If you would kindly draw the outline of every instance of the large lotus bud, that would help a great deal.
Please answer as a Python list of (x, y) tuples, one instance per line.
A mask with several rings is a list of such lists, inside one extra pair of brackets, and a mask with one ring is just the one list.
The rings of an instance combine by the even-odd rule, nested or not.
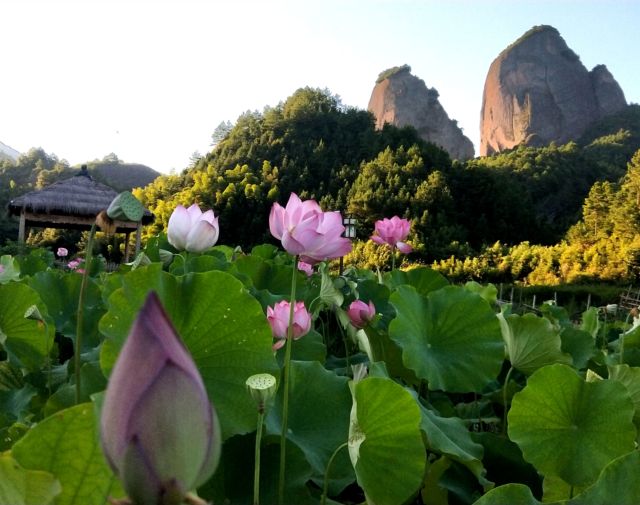
[(219, 230), (218, 219), (211, 209), (203, 213), (197, 204), (193, 204), (188, 209), (181, 205), (177, 206), (170, 217), (167, 229), (167, 237), (170, 244), (180, 251), (184, 250), (191, 252), (200, 253), (211, 247), (217, 242), (219, 235)]
[(101, 419), (101, 441), (107, 460), (120, 478), (127, 493), (135, 505), (176, 505), (182, 503), (186, 493), (204, 483), (213, 473), (218, 463), (221, 445), (221, 436), (218, 421), (196, 366), (174, 329), (155, 294), (151, 292), (142, 308), (123, 347), (109, 379)]
[(351, 303), (347, 312), (351, 323), (357, 328), (363, 328), (376, 316), (376, 310), (373, 302), (369, 301), (368, 304), (361, 300), (356, 300)]
[[(283, 300), (272, 306), (267, 307), (267, 318), (272, 330), (273, 336), (278, 340), (272, 347), (274, 352), (284, 346), (288, 337), (288, 332), (290, 312), (290, 301)], [(311, 316), (301, 300), (294, 303), (294, 311), (292, 325), (292, 336), (293, 340), (297, 340), (308, 333), (311, 328)]]

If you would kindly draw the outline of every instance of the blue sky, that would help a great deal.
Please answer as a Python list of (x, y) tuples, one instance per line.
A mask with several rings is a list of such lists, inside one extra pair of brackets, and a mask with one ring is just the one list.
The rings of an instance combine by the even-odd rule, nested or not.
[(240, 113), (275, 105), (303, 86), (328, 88), (348, 105), (366, 108), (377, 74), (390, 66), (409, 64), (414, 74), (436, 89), (449, 116), (457, 120), (478, 150), (479, 122), (483, 85), (490, 64), (500, 51), (534, 25), (549, 24), (557, 28), (588, 69), (604, 62), (620, 84), (628, 102), (640, 103), (640, 35), (640, 0), (597, 1), (581, 0), (529, 1), (327, 0), (321, 1), (251, 0), (1, 0), (0, 59), (2, 66), (0, 140), (21, 152), (37, 146), (74, 164), (103, 157), (113, 151), (125, 161), (144, 163), (162, 172), (185, 169), (193, 151), (208, 152), (212, 130), (223, 120), (235, 120)]

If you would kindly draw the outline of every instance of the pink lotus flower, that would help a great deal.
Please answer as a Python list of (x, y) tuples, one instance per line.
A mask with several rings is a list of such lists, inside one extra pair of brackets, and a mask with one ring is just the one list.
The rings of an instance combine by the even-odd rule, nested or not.
[(153, 292), (148, 297), (137, 317), (110, 376), (100, 422), (101, 443), (108, 462), (119, 477), (133, 504), (181, 504), (186, 494), (209, 479), (218, 463), (222, 441), (217, 416), (209, 400), (203, 381), (191, 356), (179, 338), (156, 296)]
[(76, 258), (68, 263), (67, 266), (68, 268), (72, 270), (76, 270), (84, 261), (84, 259), (82, 258)]
[(298, 261), (297, 269), (303, 272), (308, 276), (311, 276), (313, 273), (313, 265), (310, 264), (303, 261)]
[(382, 245), (387, 244), (393, 249), (397, 248), (402, 254), (407, 254), (412, 251), (412, 247), (404, 242), (409, 234), (410, 228), (410, 224), (409, 220), (400, 218), (395, 216), (390, 219), (386, 218), (376, 221), (375, 226), (375, 231), (371, 238), (375, 243)]
[[(288, 333), (290, 310), (290, 304), (286, 299), (275, 304), (274, 307), (267, 307), (267, 318), (272, 330), (273, 336), (278, 340), (273, 346), (273, 350), (276, 351), (285, 345), (286, 340)], [(296, 340), (307, 334), (310, 330), (311, 326), (311, 316), (304, 306), (304, 302), (296, 302), (294, 307), (293, 322), (292, 327), (293, 339)]]
[(374, 305), (370, 300), (368, 304), (361, 300), (356, 300), (351, 303), (347, 312), (353, 326), (360, 329), (365, 327), (376, 315), (376, 310)]
[(167, 234), (169, 243), (174, 246), (177, 250), (199, 253), (211, 247), (217, 242), (219, 235), (218, 219), (211, 209), (203, 213), (197, 204), (193, 204), (188, 209), (181, 205), (177, 206), (170, 217), (168, 224)]
[(59, 247), (57, 250), (57, 256), (63, 258), (61, 257), (65, 257), (68, 255), (68, 251), (67, 249), (63, 247)]
[(312, 265), (325, 260), (341, 257), (351, 251), (352, 245), (350, 241), (342, 236), (344, 229), (340, 212), (323, 212), (314, 200), (302, 201), (295, 193), (291, 193), (285, 208), (274, 202), (269, 219), (269, 224), (272, 235), (281, 241), (284, 248), (288, 253), (294, 256), (299, 256), (301, 260)]

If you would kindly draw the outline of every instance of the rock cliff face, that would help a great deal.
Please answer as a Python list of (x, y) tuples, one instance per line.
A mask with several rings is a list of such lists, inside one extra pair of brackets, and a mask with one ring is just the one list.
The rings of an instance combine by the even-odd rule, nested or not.
[(591, 123), (626, 107), (626, 101), (621, 88), (604, 65), (599, 65), (589, 72), (574, 52), (567, 45), (556, 29), (550, 26), (539, 26), (533, 28), (504, 50), (491, 64), (485, 83), (480, 128), (481, 138), (480, 155), (488, 155), (523, 143), (532, 146), (542, 146), (554, 141), (562, 144), (579, 137)]
[(409, 65), (404, 65), (381, 73), (372, 92), (368, 108), (376, 117), (376, 127), (380, 129), (386, 122), (400, 127), (409, 125), (415, 127), (422, 138), (439, 146), (446, 150), (452, 158), (464, 160), (474, 157), (474, 148), (472, 143), (462, 132), (455, 121), (450, 119), (438, 100), (438, 92), (433, 88), (427, 88), (424, 81), (412, 75)]

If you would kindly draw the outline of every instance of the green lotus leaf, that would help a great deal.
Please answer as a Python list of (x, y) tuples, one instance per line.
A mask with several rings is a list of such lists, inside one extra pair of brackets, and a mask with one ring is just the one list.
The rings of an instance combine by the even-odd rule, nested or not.
[(60, 483), (63, 489), (56, 499), (56, 505), (104, 505), (106, 497), (120, 498), (124, 495), (119, 483), (105, 461), (98, 441), (97, 428), (93, 405), (88, 402), (59, 412), (47, 418), (29, 430), (12, 448), (12, 455), (19, 464), (26, 469), (50, 472)]
[(427, 448), (435, 452), (446, 455), (464, 465), (472, 472), (483, 486), (490, 486), (491, 484), (485, 477), (486, 471), (482, 465), (483, 447), (472, 440), (471, 434), (461, 419), (441, 417), (425, 407), (421, 407), (422, 419), (421, 428), (425, 435)]
[(638, 468), (640, 468), (640, 453), (636, 450), (614, 460), (603, 469), (596, 483), (568, 502), (568, 505), (601, 505), (611, 503), (618, 505), (637, 505), (640, 501), (640, 479), (638, 479)]
[(386, 328), (395, 315), (395, 311), (389, 302), (390, 291), (388, 287), (375, 281), (369, 280), (365, 280), (358, 283), (357, 289), (360, 299), (373, 302), (376, 309), (376, 314), (381, 314), (382, 325)]
[(627, 389), (635, 408), (634, 419), (636, 422), (640, 422), (640, 367), (631, 367), (625, 364), (621, 365), (616, 365), (609, 368), (609, 379), (621, 382)]
[(534, 467), (523, 459), (522, 452), (518, 446), (504, 435), (490, 432), (471, 433), (474, 440), (482, 444), (484, 451), (482, 462), (487, 471), (486, 478), (498, 485), (513, 483), (518, 483), (527, 485), (537, 497), (542, 495), (542, 479)]
[[(334, 451), (348, 439), (349, 417), (352, 402), (346, 377), (340, 377), (327, 370), (318, 362), (291, 361), (289, 390), (288, 439), (294, 442), (304, 453), (316, 476), (322, 478), (329, 460)], [(355, 479), (349, 462), (347, 451), (343, 449), (334, 462), (331, 472), (332, 479), (338, 481), (332, 491), (336, 493)], [(268, 432), (279, 436), (281, 428), (282, 400), (282, 389), (281, 387), (267, 420)]]
[(409, 285), (415, 288), (417, 292), (425, 296), (429, 293), (449, 285), (449, 283), (443, 275), (427, 267), (419, 267), (406, 271), (396, 269), (390, 272), (387, 276), (386, 283), (392, 287), (396, 287), (402, 285)]
[(560, 502), (564, 503), (569, 499), (579, 493), (583, 488), (576, 486), (572, 486), (559, 477), (554, 475), (549, 475), (544, 477), (543, 484), (543, 495), (542, 500), (544, 503), (551, 502)]
[(8, 454), (0, 454), (0, 505), (49, 505), (61, 491), (60, 483), (55, 479), (53, 475), (47, 472), (30, 470), (26, 470), (18, 465), (16, 461)]
[(218, 271), (190, 274), (178, 277), (161, 270), (161, 265), (153, 264), (128, 273), (122, 277), (122, 287), (114, 291), (108, 301), (108, 311), (100, 322), (100, 330), (108, 338), (101, 351), (101, 366), (108, 373), (138, 311), (150, 290), (155, 290), (179, 335), (190, 351), (199, 369), (210, 397), (218, 412), (224, 438), (240, 433), (246, 433), (255, 430), (255, 406), (246, 391), (245, 380), (256, 373), (268, 373), (279, 375), (271, 347), (273, 341), (270, 327), (259, 303), (247, 293), (241, 282), (228, 273)]
[(596, 351), (594, 338), (586, 331), (571, 327), (567, 327), (562, 330), (560, 335), (562, 343), (561, 347), (562, 351), (571, 355), (574, 367), (580, 370), (586, 368), (590, 359), (592, 358)]
[(565, 308), (557, 305), (553, 302), (547, 302), (540, 304), (539, 309), (541, 315), (550, 321), (555, 327), (559, 329), (573, 326), (569, 315)]
[[(542, 503), (535, 498), (529, 488), (522, 484), (507, 484), (493, 489), (472, 504), (475, 505), (542, 505)], [(561, 505), (556, 502), (555, 504), (550, 503), (544, 505)]]
[(413, 370), (419, 378), (426, 380), (430, 389), (451, 392), (479, 392), (498, 375), (504, 359), (504, 344), (502, 340), (499, 322), (489, 304), (478, 295), (459, 287), (450, 286), (434, 291), (423, 297), (412, 286), (400, 286), (389, 298), (397, 313), (389, 328), (389, 335), (403, 350), (404, 365)]
[(600, 325), (598, 313), (598, 309), (596, 307), (592, 307), (583, 312), (582, 316), (582, 320), (581, 324), (580, 329), (588, 333), (595, 339), (600, 329)]
[[(29, 383), (26, 383), (19, 388), (8, 390), (0, 390), (0, 412), (11, 422), (18, 420), (22, 421), (29, 416), (29, 407), (32, 400), (38, 393), (37, 389)], [(0, 422), (0, 426), (4, 423)]]
[[(263, 308), (276, 303), (285, 297), (289, 297), (291, 291), (292, 265), (282, 265), (258, 256), (241, 256), (231, 265), (229, 272), (237, 277), (261, 303)], [(297, 272), (296, 277), (296, 300), (304, 300), (308, 289), (305, 273)], [(311, 300), (306, 300), (308, 305)], [(313, 297), (317, 296), (317, 291)]]
[(595, 481), (602, 468), (613, 459), (633, 449), (636, 432), (633, 422), (634, 408), (626, 388), (619, 381), (607, 380), (586, 383), (570, 366), (555, 364), (539, 369), (529, 379), (526, 387), (514, 396), (508, 416), (508, 436), (519, 445), (526, 460), (532, 463), (543, 475), (555, 475), (574, 486), (583, 486)]
[(112, 201), (107, 209), (107, 215), (112, 219), (116, 220), (137, 222), (141, 220), (144, 214), (144, 208), (141, 202), (129, 191), (124, 191), (117, 195)]
[(561, 351), (561, 345), (560, 330), (552, 325), (547, 318), (539, 317), (531, 313), (521, 316), (515, 314), (505, 317), (501, 314), (498, 315), (509, 360), (514, 368), (527, 375), (544, 366), (555, 363), (571, 364), (571, 357)]
[(498, 290), (493, 284), (482, 285), (474, 281), (468, 281), (464, 286), (464, 288), (471, 292), (475, 293), (479, 295), (484, 299), (491, 305), (493, 305), (497, 302)]
[[(89, 401), (92, 394), (104, 391), (106, 387), (106, 380), (97, 362), (88, 362), (81, 365), (81, 380), (80, 401)], [(73, 406), (76, 402), (75, 398), (76, 392), (75, 384), (67, 383), (61, 386), (48, 398), (44, 408), (44, 414), (48, 416), (63, 409)]]
[[(253, 478), (255, 439), (255, 434), (237, 435), (224, 442), (219, 466), (212, 478), (197, 491), (201, 498), (209, 500), (216, 504), (235, 505), (245, 505), (253, 503)], [(311, 479), (313, 471), (300, 448), (290, 441), (286, 447), (286, 475), (284, 493), (284, 504), (317, 505), (318, 501), (312, 497), (307, 484)], [(260, 476), (260, 503), (268, 505), (278, 503), (279, 458), (280, 454), (279, 436), (264, 436), (262, 442)]]
[(0, 284), (4, 284), (8, 283), (12, 281), (18, 281), (20, 277), (20, 268), (18, 260), (9, 255), (4, 255), (0, 257), (0, 266), (2, 266), (0, 274)]
[[(64, 274), (58, 271), (46, 271), (38, 273), (28, 280), (30, 287), (37, 291), (47, 308), (49, 315), (53, 318), (57, 331), (75, 342), (77, 329), (77, 313), (80, 289), (82, 281), (82, 276), (75, 273)], [(103, 316), (106, 310), (101, 298), (100, 287), (94, 279), (89, 278), (84, 293), (85, 299), (83, 309), (83, 334), (82, 351), (84, 352), (99, 345), (101, 338), (98, 328), (99, 319)]]
[[(0, 346), (9, 354), (9, 361), (16, 365), (32, 371), (39, 370), (43, 364), (48, 350), (52, 346), (55, 329), (52, 324), (44, 325), (42, 322), (24, 318), (25, 313), (31, 306), (36, 305), (45, 319), (48, 317), (47, 311), (37, 292), (28, 286), (20, 283), (1, 284), (0, 287)], [(48, 336), (44, 330), (48, 328)]]
[(369, 501), (378, 505), (398, 505), (406, 502), (419, 490), (425, 473), (426, 455), (420, 428), (421, 414), (417, 403), (408, 391), (390, 379), (378, 378), (368, 378), (353, 384), (353, 403), (349, 436), (349, 451), (358, 481)]

